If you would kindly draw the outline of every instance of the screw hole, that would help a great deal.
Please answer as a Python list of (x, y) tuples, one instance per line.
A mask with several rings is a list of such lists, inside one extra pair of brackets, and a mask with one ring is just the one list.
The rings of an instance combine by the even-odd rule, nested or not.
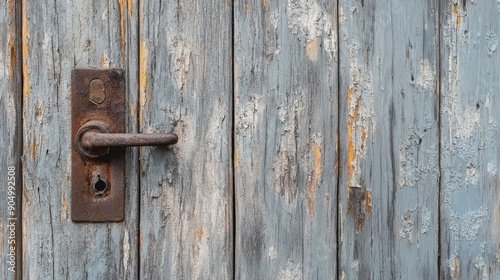
[(107, 188), (107, 184), (101, 179), (100, 175), (97, 175), (97, 180), (94, 184), (94, 189), (97, 193), (97, 194), (101, 195), (105, 192)]

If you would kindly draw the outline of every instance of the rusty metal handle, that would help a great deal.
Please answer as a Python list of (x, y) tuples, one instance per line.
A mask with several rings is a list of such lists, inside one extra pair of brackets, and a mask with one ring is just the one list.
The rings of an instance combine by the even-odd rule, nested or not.
[(98, 121), (89, 121), (80, 128), (77, 132), (75, 142), (76, 148), (82, 156), (88, 159), (97, 159), (109, 153), (110, 148), (117, 147), (150, 146), (167, 145), (171, 145), (178, 142), (178, 136), (173, 133), (156, 133), (152, 134), (126, 133), (111, 133), (107, 126), (103, 123)]
[(178, 135), (171, 133), (145, 134), (133, 133), (105, 133), (90, 131), (83, 133), (81, 140), (82, 147), (88, 149), (115, 147), (151, 146), (162, 145), (170, 145), (178, 143)]

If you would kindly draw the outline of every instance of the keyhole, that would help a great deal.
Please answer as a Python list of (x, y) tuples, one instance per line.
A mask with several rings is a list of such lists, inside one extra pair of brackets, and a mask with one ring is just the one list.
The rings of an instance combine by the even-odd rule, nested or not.
[(94, 184), (94, 189), (97, 193), (98, 195), (102, 195), (106, 190), (107, 189), (107, 185), (105, 181), (102, 180), (100, 175), (97, 175), (97, 179)]

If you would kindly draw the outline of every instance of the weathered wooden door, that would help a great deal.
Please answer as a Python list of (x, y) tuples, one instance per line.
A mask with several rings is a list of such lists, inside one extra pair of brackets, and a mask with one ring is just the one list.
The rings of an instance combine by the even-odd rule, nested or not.
[[(0, 179), (0, 278), (5, 279), (498, 279), (500, 275), (499, 115), (495, 107), (500, 104), (500, 55), (497, 51), (500, 31), (500, 2), (493, 0), (428, 0), (413, 2), (398, 0), (200, 0), (24, 1), (8, 0), (0, 1)], [(75, 223), (71, 221), (71, 70), (78, 67), (121, 68), (126, 72), (126, 131), (143, 133), (176, 132), (180, 143), (170, 147), (127, 148), (125, 220), (119, 223)]]

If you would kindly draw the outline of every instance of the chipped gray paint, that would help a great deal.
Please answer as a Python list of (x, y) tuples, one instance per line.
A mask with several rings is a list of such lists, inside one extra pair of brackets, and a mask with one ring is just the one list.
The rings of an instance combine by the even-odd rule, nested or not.
[(438, 2), (433, 0), (413, 2), (340, 0), (339, 6), (340, 116), (340, 170), (339, 199), (341, 208), (339, 230), (340, 237), (340, 279), (432, 279), (438, 276), (438, 184), (439, 168), (437, 76), (438, 66)]
[(139, 259), (140, 279), (231, 279), (233, 275), (233, 215), (231, 159), (232, 98), (231, 5), (225, 1), (140, 1), (140, 23), (139, 88), (140, 102), (138, 110), (141, 133), (173, 132), (179, 136), (179, 143), (169, 148), (143, 147), (140, 156), (141, 168), (140, 186), (140, 254)]
[(127, 151), (125, 218), (123, 223), (72, 223), (70, 216), (71, 188), (70, 115), (70, 73), (74, 67), (118, 67), (126, 70), (127, 131), (137, 131), (137, 118), (132, 112), (137, 106), (137, 87), (136, 83), (137, 63), (137, 1), (119, 2), (61, 1), (53, 2), (23, 1), (23, 28), (22, 32), (23, 62), (23, 147), (24, 151), (23, 160), (23, 279), (110, 279), (114, 278), (133, 279), (138, 277), (137, 249), (138, 245), (138, 184), (137, 150), (132, 149)]
[(283, 1), (273, 0), (250, 0), (246, 1), (234, 1), (235, 55), (235, 133), (234, 138), (236, 230), (235, 279), (329, 279), (336, 276), (336, 230), (337, 150), (337, 66), (336, 1), (296, 0)]
[[(0, 279), (21, 279), (20, 269), (22, 264), (21, 245), (21, 233), (20, 229), (22, 185), (21, 176), (21, 156), (22, 122), (21, 115), (22, 109), (20, 89), (22, 85), (21, 64), (21, 48), (20, 39), (21, 25), (20, 17), (21, 7), (17, 1), (3, 1), (0, 7), (0, 36), (2, 40), (0, 44), (0, 145), (1, 149), (0, 156), (0, 177), (2, 181), (0, 191)], [(16, 266), (12, 267), (7, 262), (10, 258), (12, 244), (9, 244), (10, 230), (8, 226), (10, 216), (8, 210), (8, 176), (9, 166), (13, 166), (15, 170), (15, 184), (17, 193), (16, 208), (16, 227)], [(15, 272), (10, 271), (11, 267)]]
[(499, 136), (498, 123), (500, 119), (497, 108), (499, 103), (500, 56), (497, 50), (500, 27), (500, 12), (497, 1), (442, 1), (440, 14), (442, 23), (441, 48), (441, 142), (442, 201), (441, 206), (441, 271), (444, 279), (496, 279), (500, 277), (498, 252), (500, 236), (499, 208), (500, 204), (497, 165), (500, 159), (498, 151)]

